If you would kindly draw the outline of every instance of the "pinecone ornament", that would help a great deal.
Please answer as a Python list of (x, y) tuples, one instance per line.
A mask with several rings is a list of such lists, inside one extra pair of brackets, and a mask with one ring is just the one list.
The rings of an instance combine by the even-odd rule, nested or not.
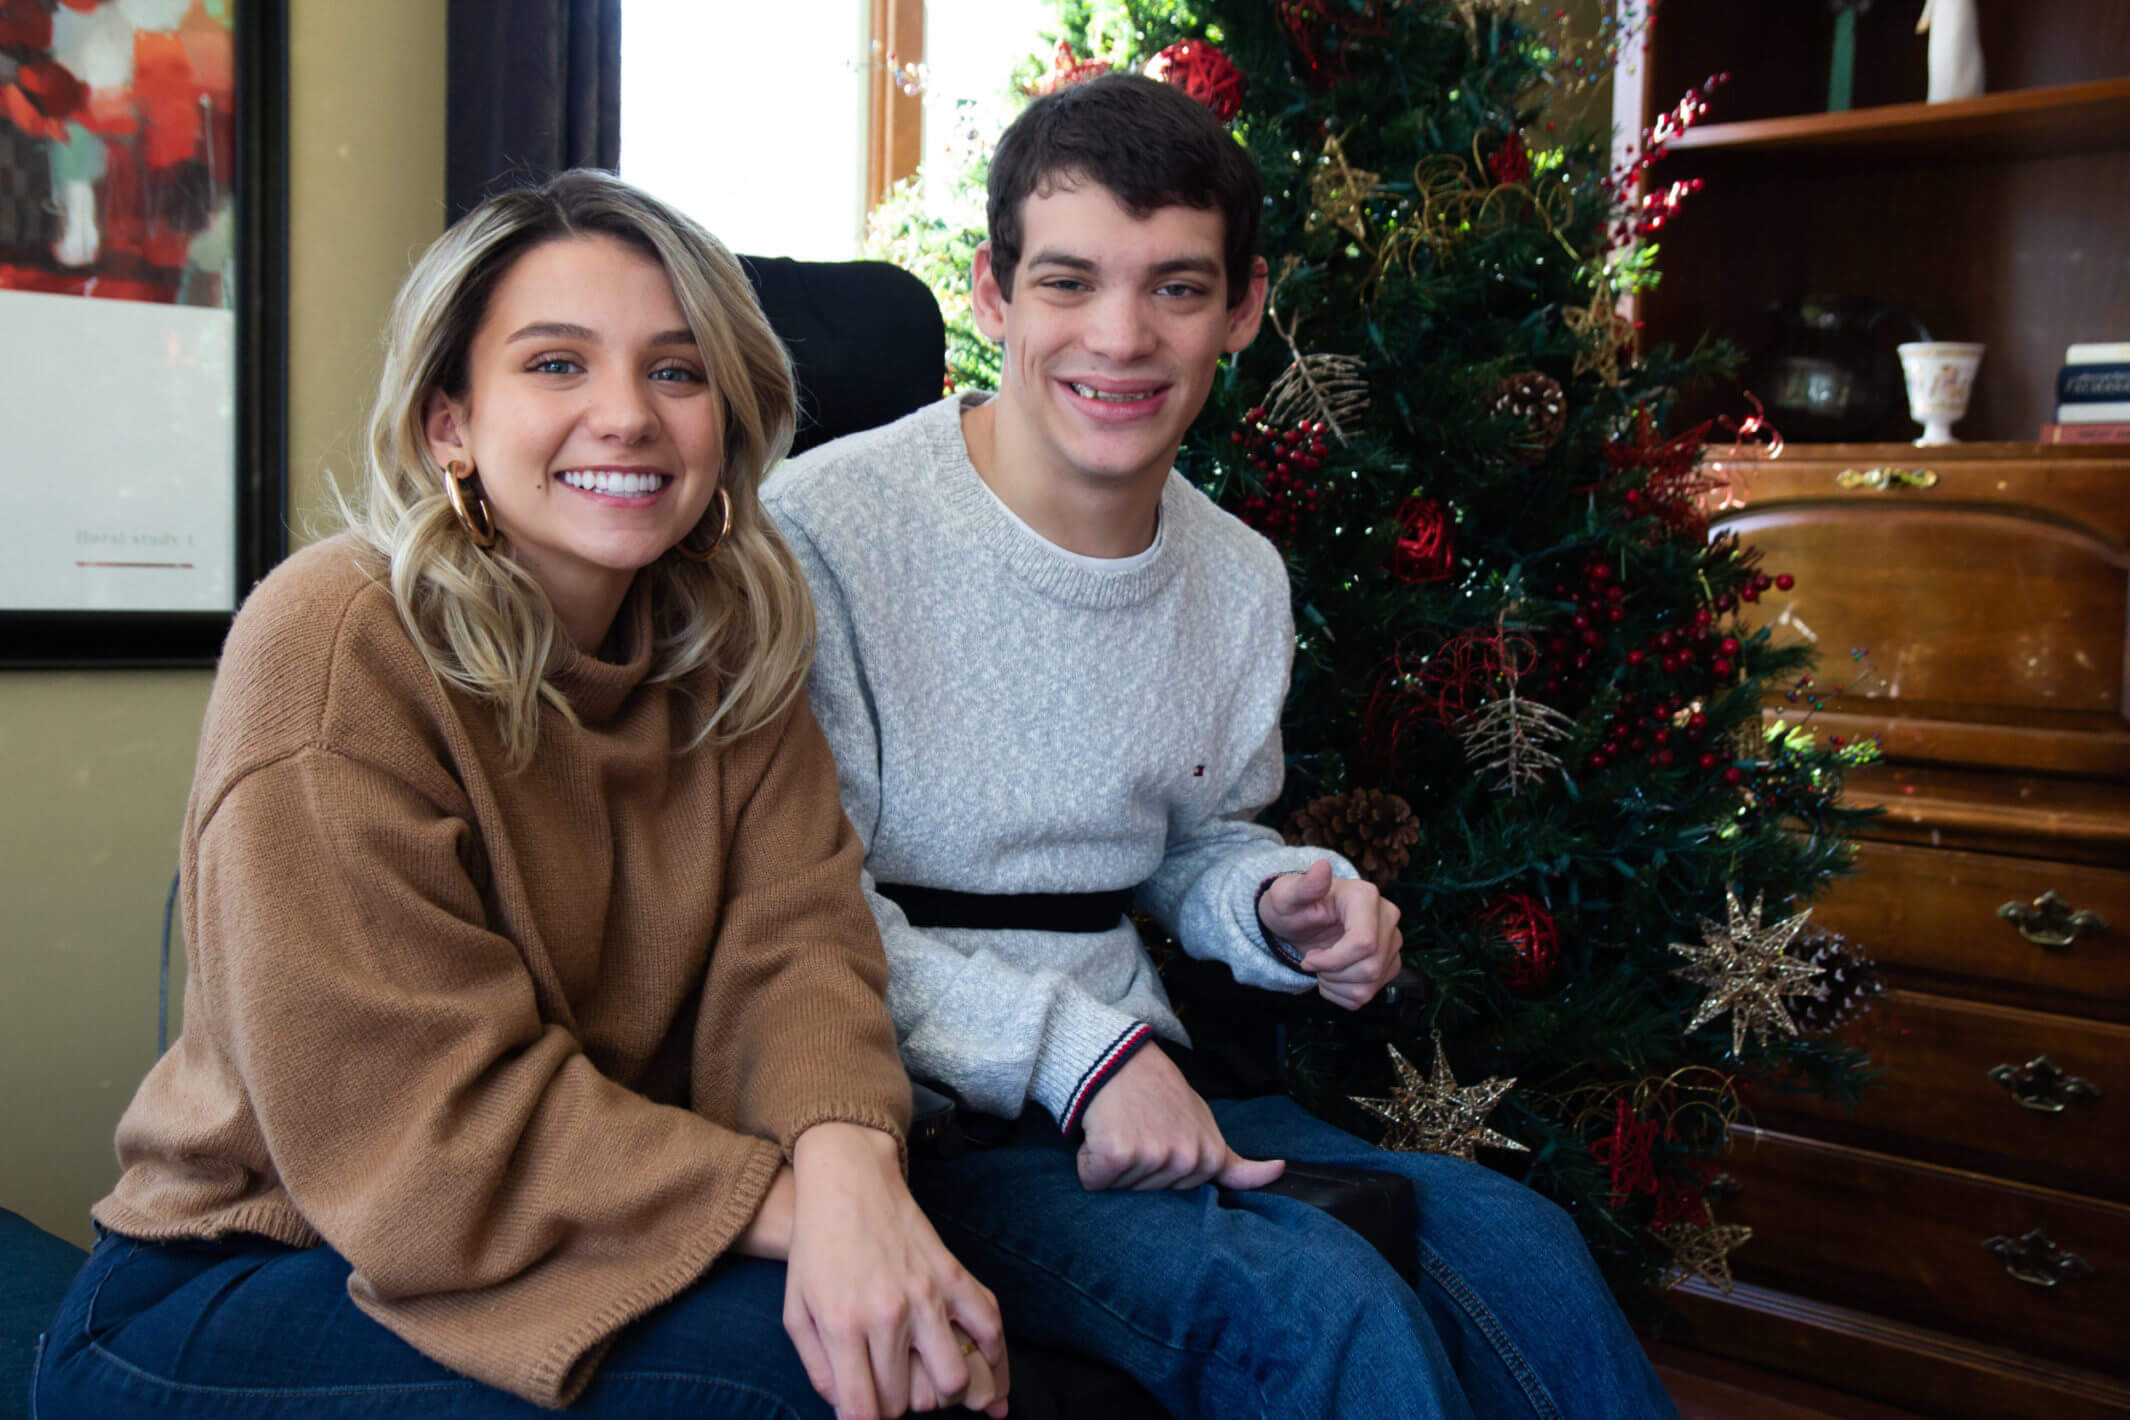
[(1788, 1008), (1801, 1034), (1808, 1036), (1829, 1035), (1866, 1012), (1887, 986), (1877, 967), (1852, 941), (1835, 933), (1812, 929), (1801, 935), (1789, 950), (1792, 956), (1821, 969), (1810, 990), (1792, 999)]
[(1341, 794), (1320, 797), (1294, 811), (1283, 828), (1283, 835), (1289, 844), (1327, 847), (1349, 859), (1367, 880), (1380, 883), (1395, 878), (1410, 861), (1412, 847), (1419, 839), (1419, 824), (1408, 803), (1399, 796), (1379, 789), (1357, 788)]
[(1487, 414), (1495, 416), (1514, 416), (1522, 423), (1523, 429), (1510, 443), (1510, 453), (1528, 467), (1540, 463), (1564, 432), (1567, 416), (1565, 395), (1559, 382), (1538, 371), (1526, 371), (1504, 377), (1490, 388), (1484, 401)]

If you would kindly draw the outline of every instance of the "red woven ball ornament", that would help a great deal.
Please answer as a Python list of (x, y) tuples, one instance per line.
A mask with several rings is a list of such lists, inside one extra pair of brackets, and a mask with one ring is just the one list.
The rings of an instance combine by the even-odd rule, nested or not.
[(1319, 93), (1348, 76), (1347, 54), (1355, 44), (1383, 37), (1388, 31), (1381, 14), (1381, 0), (1349, 0), (1276, 0), (1275, 15), (1300, 55), (1302, 74)]
[(1145, 66), (1146, 76), (1178, 88), (1208, 108), (1221, 123), (1229, 122), (1241, 111), (1246, 82), (1239, 68), (1217, 47), (1197, 40), (1182, 40), (1158, 52)]
[(1075, 55), (1068, 41), (1061, 40), (1056, 49), (1051, 70), (1034, 84), (1031, 92), (1038, 95), (1049, 95), (1108, 73), (1112, 67), (1108, 62), (1091, 59), (1081, 60)]
[(1398, 513), (1401, 529), (1392, 557), (1392, 574), (1397, 580), (1411, 584), (1438, 582), (1450, 579), (1455, 567), (1455, 524), (1446, 506), (1434, 500), (1411, 497), (1401, 505)]
[(1514, 889), (1502, 893), (1483, 913), (1481, 918), (1492, 926), (1511, 948), (1511, 961), (1501, 972), (1502, 983), (1513, 992), (1542, 990), (1551, 977), (1557, 961), (1559, 934), (1553, 917), (1536, 897)]

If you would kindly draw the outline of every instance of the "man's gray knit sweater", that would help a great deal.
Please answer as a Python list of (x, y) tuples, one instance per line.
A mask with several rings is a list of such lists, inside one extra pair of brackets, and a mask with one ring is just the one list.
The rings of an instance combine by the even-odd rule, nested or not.
[(1293, 650), (1287, 579), (1275, 549), (1172, 472), (1162, 493), (1156, 542), (1147, 554), (1108, 565), (1058, 549), (1019, 520), (982, 482), (967, 455), (959, 417), (966, 400), (949, 398), (885, 427), (825, 445), (779, 470), (764, 495), (810, 579), (820, 625), (809, 698), (838, 760), (843, 803), (867, 847), (865, 887), (890, 957), (889, 1001), (909, 1070), (988, 1112), (1016, 1116), (1032, 1097), (1069, 1130), (1106, 1077), (1148, 1034), (1188, 1043), (1130, 922), (1099, 932), (915, 928), (875, 883), (984, 894), (1085, 893), (1125, 889), (1192, 954), (1226, 962), (1241, 982), (1296, 993), (1313, 985), (1264, 938), (1255, 909), (1262, 880), (1328, 858), (1341, 877), (1354, 870), (1328, 851), (1287, 847), (1252, 818), (1277, 795), (1284, 769), (1279, 724)]

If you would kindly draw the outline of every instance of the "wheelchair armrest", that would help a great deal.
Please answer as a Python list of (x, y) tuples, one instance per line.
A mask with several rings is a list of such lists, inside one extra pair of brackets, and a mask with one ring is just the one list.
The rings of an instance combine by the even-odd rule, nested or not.
[(914, 1079), (911, 1083), (913, 1108), (909, 1137), (910, 1150), (945, 1159), (954, 1159), (966, 1151), (967, 1141), (957, 1122), (955, 1103), (950, 1097)]
[(1327, 1001), (1313, 989), (1293, 995), (1239, 985), (1225, 964), (1180, 958), (1163, 968), (1173, 997), (1182, 1009), (1185, 1002), (1193, 1003), (1199, 1013), (1237, 1023), (1270, 1026), (1314, 1022), (1358, 1022), (1379, 1029), (1409, 1034), (1419, 1031), (1432, 984), (1412, 967), (1404, 967), (1379, 993), (1359, 1009), (1351, 1011)]
[(1412, 1183), (1406, 1176), (1383, 1170), (1291, 1159), (1281, 1177), (1256, 1192), (1278, 1195), (1304, 1202), (1339, 1220), (1368, 1242), (1410, 1285), (1416, 1281), (1417, 1204)]
[(1285, 1021), (1329, 1021), (1358, 1020), (1409, 1032), (1418, 1028), (1420, 1013), (1431, 996), (1431, 983), (1411, 966), (1406, 966), (1373, 997), (1357, 1010), (1348, 1010), (1326, 1000), (1314, 990), (1297, 995), (1274, 995), (1275, 1002), (1285, 1004), (1275, 1007)]
[[(1311, 1205), (1341, 1221), (1370, 1243), (1409, 1283), (1415, 1278), (1416, 1201), (1410, 1180), (1393, 1172), (1291, 1159), (1281, 1177), (1258, 1191), (1286, 1197)], [(932, 1157), (950, 1160), (985, 1142), (980, 1138), (974, 1142), (963, 1132), (954, 1099), (920, 1082), (912, 1082), (913, 1115), (909, 1147)]]

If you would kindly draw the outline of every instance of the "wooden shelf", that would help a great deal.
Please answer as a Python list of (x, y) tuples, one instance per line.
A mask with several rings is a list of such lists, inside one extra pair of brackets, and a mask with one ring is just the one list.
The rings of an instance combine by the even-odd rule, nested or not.
[(2130, 76), (2085, 83), (2016, 90), (1939, 103), (1910, 103), (1855, 110), (1711, 125), (1687, 131), (1672, 143), (1672, 152), (1801, 152), (1865, 148), (1946, 154), (2039, 154), (2130, 145)]
[(1740, 446), (1717, 442), (1704, 445), (1706, 457), (1726, 463), (1746, 461), (1792, 465), (1809, 461), (1928, 464), (1992, 464), (2010, 461), (2044, 461), (2052, 463), (2092, 461), (2121, 461), (2126, 455), (2126, 446), (2119, 444), (2057, 444), (2028, 441), (1960, 441), (1949, 444), (1921, 446), (1906, 442), (1852, 443), (1786, 442), (1780, 455), (1770, 459), (1766, 446), (1749, 444)]

